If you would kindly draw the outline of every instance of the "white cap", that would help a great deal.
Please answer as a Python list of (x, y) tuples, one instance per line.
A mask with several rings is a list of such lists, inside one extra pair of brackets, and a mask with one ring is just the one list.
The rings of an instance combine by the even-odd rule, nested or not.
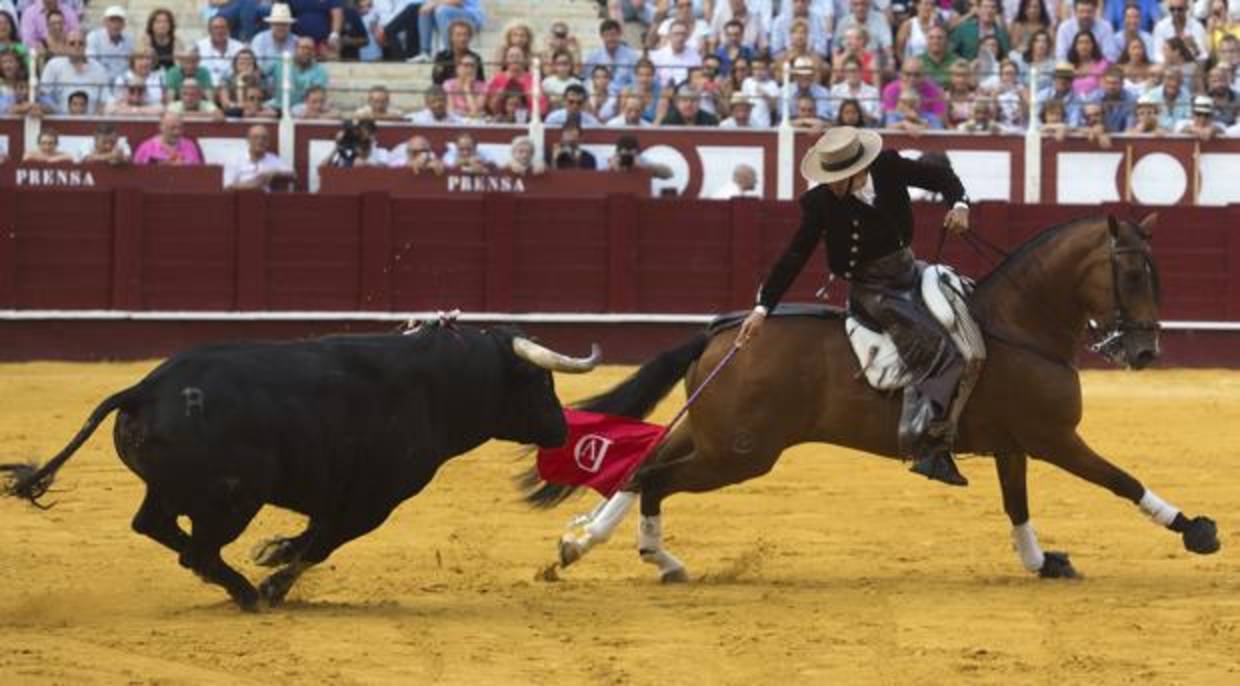
[(122, 20), (126, 20), (126, 12), (120, 5), (112, 5), (106, 9), (103, 15), (105, 19), (118, 18)]

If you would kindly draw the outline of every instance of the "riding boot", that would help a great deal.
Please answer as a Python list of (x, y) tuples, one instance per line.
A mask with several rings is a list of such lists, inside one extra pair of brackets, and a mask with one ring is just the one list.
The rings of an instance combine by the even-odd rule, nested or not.
[(909, 471), (949, 485), (964, 487), (968, 485), (968, 481), (958, 470), (951, 452), (947, 450), (937, 450), (920, 458), (911, 466)]

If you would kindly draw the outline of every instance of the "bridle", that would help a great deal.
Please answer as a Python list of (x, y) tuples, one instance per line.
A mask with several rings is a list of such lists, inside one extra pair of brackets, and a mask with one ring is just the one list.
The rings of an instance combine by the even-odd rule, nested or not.
[(1155, 302), (1161, 302), (1161, 286), (1158, 272), (1150, 251), (1146, 247), (1132, 246), (1121, 246), (1116, 236), (1112, 235), (1110, 241), (1110, 257), (1112, 276), (1114, 309), (1111, 328), (1104, 330), (1094, 320), (1089, 322), (1088, 329), (1095, 341), (1087, 347), (1091, 352), (1095, 352), (1116, 363), (1122, 364), (1123, 346), (1124, 336), (1130, 333), (1141, 332), (1158, 332), (1161, 327), (1158, 321), (1136, 319), (1132, 317), (1123, 297), (1124, 290), (1121, 286), (1119, 261), (1122, 254), (1138, 254), (1142, 259), (1143, 267), (1150, 278)]
[[(1161, 288), (1159, 274), (1151, 252), (1144, 246), (1121, 246), (1117, 234), (1111, 233), (1109, 243), (1110, 247), (1109, 258), (1111, 268), (1114, 309), (1110, 327), (1105, 329), (1096, 321), (1090, 320), (1086, 328), (1095, 342), (1088, 345), (1087, 349), (1104, 357), (1113, 363), (1124, 365), (1123, 344), (1126, 334), (1144, 331), (1157, 331), (1161, 329), (1159, 322), (1134, 318), (1123, 296), (1120, 274), (1120, 259), (1122, 255), (1137, 254), (1141, 256), (1144, 267), (1151, 280), (1151, 285), (1156, 303), (1161, 302)], [(1017, 340), (995, 331), (980, 318), (975, 317), (985, 333), (996, 340), (1025, 350), (1043, 358), (1065, 366), (1072, 366), (1069, 361), (1059, 359), (1026, 342)], [(1011, 256), (1008, 252), (972, 231), (962, 235), (968, 245), (986, 260), (984, 248), (1006, 259)], [(1019, 289), (1020, 285), (1007, 273), (996, 268), (995, 272), (1007, 280), (1014, 287)]]

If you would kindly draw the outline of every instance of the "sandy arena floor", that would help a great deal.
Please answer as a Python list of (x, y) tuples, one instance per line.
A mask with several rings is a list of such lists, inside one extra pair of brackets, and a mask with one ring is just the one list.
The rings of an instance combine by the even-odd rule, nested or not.
[[(178, 567), (172, 554), (128, 529), (142, 485), (113, 455), (109, 422), (61, 473), (57, 507), (45, 513), (8, 499), (0, 506), (0, 682), (14, 683), (574, 683), (640, 684), (871, 683), (1240, 683), (1240, 372), (1087, 373), (1085, 435), (1097, 448), (1188, 513), (1217, 519), (1224, 549), (1212, 557), (1189, 557), (1177, 536), (1151, 525), (1134, 506), (1042, 464), (1030, 465), (1031, 505), (1045, 548), (1070, 551), (1084, 582), (1045, 582), (1026, 575), (1012, 552), (993, 469), (986, 459), (964, 461), (972, 487), (955, 491), (905, 475), (901, 465), (823, 446), (799, 447), (764, 479), (713, 494), (671, 497), (664, 512), (670, 550), (684, 559), (695, 579), (688, 585), (662, 587), (634, 553), (634, 514), (608, 546), (596, 550), (558, 583), (534, 582), (535, 571), (554, 558), (554, 542), (568, 519), (596, 502), (586, 497), (551, 512), (530, 511), (516, 501), (508, 479), (522, 467), (507, 444), (493, 444), (449, 464), (424, 494), (404, 504), (380, 530), (347, 546), (299, 583), (286, 607), (243, 616), (224, 596)], [(0, 461), (51, 457), (70, 437), (99, 399), (139, 378), (152, 364), (0, 364)], [(262, 537), (299, 530), (300, 518), (268, 508), (225, 556), (256, 581), (247, 551)], [(611, 384), (630, 370), (606, 367), (588, 378), (561, 378), (561, 396), (571, 401)], [(657, 415), (666, 421), (680, 401), (679, 392)]]

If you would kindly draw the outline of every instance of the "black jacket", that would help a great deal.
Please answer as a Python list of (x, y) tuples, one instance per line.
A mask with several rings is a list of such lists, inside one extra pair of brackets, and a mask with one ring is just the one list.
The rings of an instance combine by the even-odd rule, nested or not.
[(772, 310), (800, 272), (821, 239), (826, 244), (828, 268), (843, 279), (851, 279), (855, 268), (911, 245), (913, 231), (913, 215), (907, 187), (914, 186), (941, 194), (948, 207), (965, 198), (965, 191), (953, 170), (904, 158), (894, 151), (888, 150), (879, 154), (869, 168), (875, 193), (874, 206), (869, 206), (852, 195), (839, 199), (826, 185), (819, 185), (801, 196), (802, 219), (800, 227), (787, 248), (775, 264), (759, 291), (758, 304)]

